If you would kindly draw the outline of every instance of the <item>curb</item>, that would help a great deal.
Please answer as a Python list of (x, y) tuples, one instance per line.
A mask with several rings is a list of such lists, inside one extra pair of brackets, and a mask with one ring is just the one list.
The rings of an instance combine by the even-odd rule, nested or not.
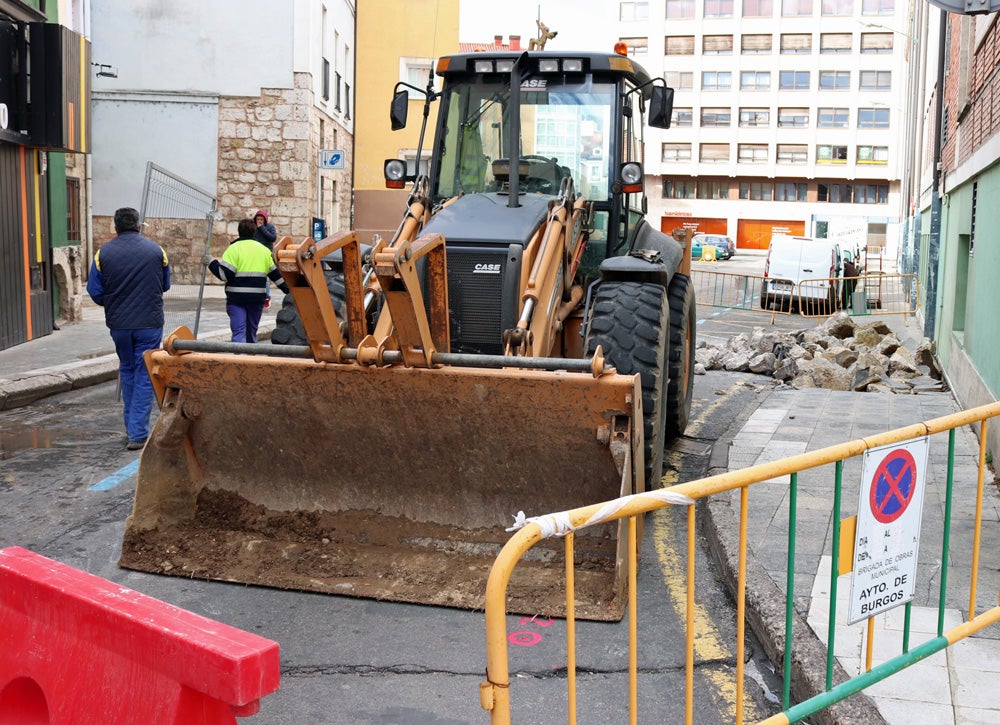
[[(72, 390), (81, 389), (89, 386), (116, 379), (119, 365), (117, 355), (113, 353), (83, 361), (68, 363), (39, 369), (9, 377), (0, 378), (0, 411), (23, 407), (49, 396)], [(231, 334), (229, 330), (220, 330), (198, 337), (202, 340), (228, 341)], [(258, 340), (269, 340), (274, 327), (273, 323), (261, 325), (258, 332)]]
[[(745, 553), (745, 611), (746, 621), (763, 647), (777, 674), (781, 675), (784, 664), (785, 630), (785, 595), (762, 566), (751, 548), (747, 545)], [(725, 586), (735, 601), (738, 593), (739, 555), (739, 517), (729, 501), (720, 496), (699, 500), (701, 528), (709, 549), (709, 553), (719, 569)], [(790, 696), (793, 703), (802, 702), (826, 691), (825, 675), (828, 650), (809, 625), (803, 615), (793, 607), (792, 636), (794, 644), (791, 660)], [(819, 725), (854, 725), (858, 723), (885, 725), (885, 719), (868, 696), (861, 692), (810, 715), (809, 722)], [(728, 435), (714, 443), (710, 457), (708, 476), (728, 471), (728, 452), (732, 436)], [(833, 681), (836, 685), (851, 679), (834, 658)]]

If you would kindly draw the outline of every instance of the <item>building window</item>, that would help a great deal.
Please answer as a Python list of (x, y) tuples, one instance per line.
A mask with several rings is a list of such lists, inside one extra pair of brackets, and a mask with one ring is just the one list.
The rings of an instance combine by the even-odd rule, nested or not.
[(431, 156), (429, 151), (425, 151), (420, 155), (419, 170), (417, 168), (417, 152), (414, 148), (401, 151), (401, 157), (406, 163), (406, 175), (428, 174), (431, 160)]
[(644, 37), (627, 37), (618, 39), (626, 45), (628, 56), (648, 56), (648, 39)]
[(768, 162), (768, 144), (738, 144), (738, 163), (745, 164), (763, 164)]
[(779, 201), (807, 201), (807, 184), (794, 182), (776, 182), (774, 186), (774, 200)]
[(707, 181), (701, 180), (697, 182), (696, 193), (696, 198), (708, 200), (717, 200), (728, 199), (729, 189), (728, 181)]
[(833, 163), (837, 164), (846, 163), (847, 159), (847, 146), (843, 145), (817, 145), (816, 163)]
[(857, 150), (857, 164), (868, 164), (883, 165), (888, 164), (888, 146), (883, 146), (858, 145)]
[(667, 36), (665, 39), (665, 55), (671, 56), (688, 55), (686, 56), (694, 55), (695, 43), (694, 35), (687, 36)]
[(703, 38), (703, 55), (728, 55), (733, 53), (733, 35), (705, 35)]
[(773, 17), (773, 0), (743, 0), (743, 17)]
[(766, 71), (742, 71), (740, 75), (741, 78), (740, 85), (741, 90), (768, 90), (770, 87), (770, 72)]
[(324, 58), (322, 60), (321, 83), (321, 95), (323, 100), (328, 101), (330, 100), (330, 63), (328, 59)]
[(341, 99), (341, 77), (339, 73), (334, 73), (334, 86), (335, 108), (338, 112), (342, 110)]
[(344, 103), (343, 110), (346, 118), (349, 119), (351, 118), (351, 108), (350, 91), (351, 89), (349, 84), (345, 82), (344, 84)]
[(821, 15), (826, 16), (851, 16), (853, 13), (853, 0), (821, 0)]
[(662, 187), (663, 191), (663, 198), (682, 199), (691, 199), (695, 198), (695, 183), (693, 179), (682, 179), (678, 180), (668, 179), (664, 179)]
[(809, 16), (813, 14), (813, 4), (812, 0), (782, 0), (782, 16), (786, 17)]
[(891, 90), (891, 71), (886, 70), (882, 71), (876, 71), (872, 70), (864, 71), (860, 71), (860, 90), (865, 91), (875, 90), (882, 91), (887, 91)]
[(853, 40), (851, 33), (822, 33), (820, 37), (820, 54), (852, 53)]
[(886, 204), (888, 200), (888, 186), (883, 184), (861, 183), (855, 183), (853, 186), (853, 202), (859, 204)]
[(691, 161), (692, 156), (691, 143), (662, 143), (662, 160), (664, 163), (685, 162)]
[[(430, 58), (401, 57), (399, 61), (400, 65), (400, 76), (399, 80), (421, 89), (426, 89), (431, 70), (434, 66), (435, 60)], [(406, 88), (411, 99), (422, 99), (424, 96), (411, 88)]]
[(620, 2), (620, 20), (624, 22), (637, 21), (643, 21), (648, 20), (648, 2)]
[(787, 165), (806, 165), (808, 151), (806, 145), (802, 144), (777, 144), (777, 163)]
[(817, 108), (817, 115), (818, 119), (817, 128), (849, 128), (849, 109), (845, 108)]
[(675, 107), (672, 112), (671, 121), (671, 128), (689, 128), (693, 126), (693, 115), (692, 108), (681, 108)]
[(806, 54), (811, 53), (812, 41), (812, 34), (806, 33), (785, 33), (780, 35), (780, 50), (781, 54)]
[(778, 128), (807, 128), (809, 125), (809, 115), (810, 113), (808, 108), (778, 108)]
[(702, 90), (708, 90), (727, 91), (731, 89), (731, 72), (725, 71), (702, 71)]
[(942, 113), (941, 132), (941, 140), (942, 144), (946, 144), (948, 142), (949, 132), (950, 107), (947, 103), (943, 109)]
[(666, 19), (690, 19), (695, 17), (695, 0), (667, 0), (666, 5)]
[(817, 183), (817, 201), (821, 202), (840, 203), (851, 203), (852, 199), (852, 189), (850, 184), (842, 183), (821, 183)]
[(731, 109), (727, 108), (703, 108), (701, 112), (701, 127), (710, 128), (727, 127), (731, 127)]
[(820, 71), (819, 76), (819, 89), (822, 91), (845, 91), (850, 90), (850, 71)]
[(693, 72), (687, 71), (683, 72), (673, 71), (667, 71), (664, 75), (667, 86), (676, 90), (693, 90)]
[(889, 109), (883, 108), (859, 108), (858, 113), (857, 128), (889, 128), (890, 124), (890, 114)]
[(780, 71), (779, 80), (779, 90), (808, 90), (810, 86), (810, 75), (809, 71)]
[(893, 47), (893, 33), (862, 33), (860, 43), (860, 52), (863, 54), (881, 54), (892, 53)]
[(730, 158), (730, 144), (706, 143), (701, 143), (699, 149), (699, 161), (702, 163), (728, 163)]
[(895, 0), (862, 0), (862, 15), (892, 15), (895, 11)]
[(704, 16), (707, 18), (732, 17), (733, 13), (733, 0), (704, 0)]
[(746, 200), (762, 200), (769, 201), (773, 199), (773, 184), (770, 182), (741, 182), (739, 188), (739, 198)]
[(741, 54), (770, 54), (772, 50), (772, 35), (768, 34), (760, 34), (748, 35), (746, 34), (741, 36)]
[(764, 128), (769, 127), (769, 119), (770, 113), (769, 109), (763, 108), (741, 108), (739, 111), (739, 123), (740, 127), (753, 128)]
[(81, 202), (80, 195), (80, 180), (77, 178), (66, 176), (67, 212), (66, 211), (67, 241), (81, 241), (80, 206)]

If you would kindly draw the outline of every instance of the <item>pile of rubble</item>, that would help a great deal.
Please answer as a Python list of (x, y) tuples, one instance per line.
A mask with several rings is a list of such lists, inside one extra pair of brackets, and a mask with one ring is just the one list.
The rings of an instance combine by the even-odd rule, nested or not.
[(819, 326), (794, 332), (782, 332), (756, 327), (749, 333), (742, 333), (730, 339), (723, 348), (699, 341), (694, 374), (704, 374), (708, 369), (763, 374), (796, 388), (822, 388), (835, 390), (910, 394), (943, 391), (945, 387), (931, 340), (924, 338), (914, 352), (906, 348), (888, 326), (879, 320), (859, 325), (845, 312), (840, 312)]

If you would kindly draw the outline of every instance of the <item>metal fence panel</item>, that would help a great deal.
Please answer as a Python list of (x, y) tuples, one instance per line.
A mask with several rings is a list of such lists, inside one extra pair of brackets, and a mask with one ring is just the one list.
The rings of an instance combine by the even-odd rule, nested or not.
[[(208, 265), (213, 224), (219, 218), (217, 200), (214, 194), (151, 162), (147, 162), (147, 166), (140, 211), (140, 218), (145, 228), (155, 227), (159, 235), (169, 234), (173, 237), (187, 238), (191, 240), (191, 254), (189, 259), (171, 259), (171, 266), (176, 271), (182, 266), (200, 266), (200, 279), (198, 301), (194, 317), (190, 324), (193, 334), (197, 337), (199, 329)], [(169, 291), (164, 299), (169, 303), (170, 295)]]

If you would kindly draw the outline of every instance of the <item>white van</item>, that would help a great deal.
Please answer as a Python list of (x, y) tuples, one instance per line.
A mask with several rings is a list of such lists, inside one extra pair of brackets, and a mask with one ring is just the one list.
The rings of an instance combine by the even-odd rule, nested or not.
[(837, 308), (840, 296), (842, 265), (842, 256), (839, 244), (824, 239), (796, 236), (773, 236), (769, 247), (760, 298), (762, 309), (769, 309), (772, 305), (789, 306), (794, 303), (803, 311), (817, 312), (821, 314), (830, 314)]

